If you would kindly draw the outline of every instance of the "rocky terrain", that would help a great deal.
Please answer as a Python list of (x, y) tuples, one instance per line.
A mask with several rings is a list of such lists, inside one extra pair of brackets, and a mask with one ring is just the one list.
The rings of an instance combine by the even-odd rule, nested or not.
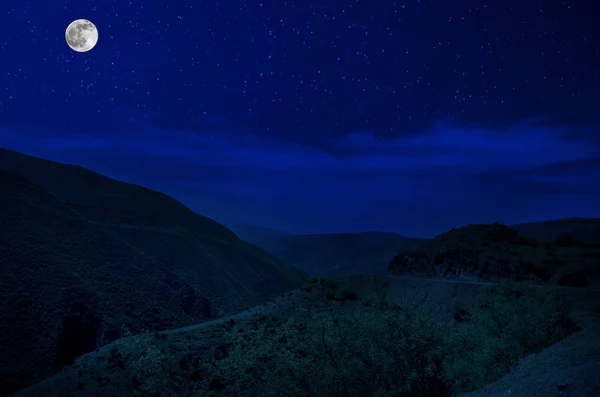
[[(566, 290), (576, 307), (572, 315), (580, 327), (579, 331), (566, 323), (560, 325), (568, 337), (545, 350), (540, 349), (548, 342), (547, 336), (534, 336), (536, 328), (559, 325), (553, 317), (562, 306), (555, 306), (550, 287), (540, 287), (538, 294), (513, 295), (523, 290), (517, 287), (498, 287), (484, 283), (404, 277), (380, 277), (339, 275), (323, 279), (311, 278), (303, 287), (279, 296), (270, 302), (230, 316), (182, 328), (125, 337), (81, 357), (54, 377), (19, 392), (14, 397), (67, 396), (71, 397), (106, 396), (256, 396), (265, 386), (259, 378), (260, 368), (277, 359), (277, 348), (290, 320), (303, 329), (316, 322), (315, 354), (324, 352), (324, 347), (330, 347), (332, 356), (341, 360), (345, 350), (352, 347), (350, 338), (368, 338), (361, 327), (367, 326), (373, 333), (382, 331), (363, 307), (378, 303), (384, 294), (394, 299), (401, 299), (409, 310), (406, 321), (415, 321), (410, 342), (422, 346), (411, 356), (403, 347), (401, 338), (384, 350), (409, 354), (403, 360), (419, 360), (440, 349), (447, 352), (446, 368), (463, 387), (490, 379), (496, 381), (483, 388), (467, 393), (453, 393), (447, 389), (425, 394), (418, 391), (398, 393), (397, 396), (519, 396), (548, 396), (561, 395), (574, 396), (595, 396), (600, 347), (597, 329), (600, 306), (592, 302), (599, 302), (600, 293), (571, 288)], [(247, 377), (244, 392), (237, 392), (211, 378), (210, 367), (219, 363), (232, 366), (230, 383)], [(314, 374), (306, 368), (306, 376), (312, 376), (316, 384), (331, 367), (325, 354), (314, 363), (309, 356), (301, 356), (321, 369)], [(353, 327), (336, 334), (335, 327), (343, 322), (350, 313), (359, 313), (359, 317), (352, 316)], [(296, 396), (294, 380), (290, 380), (281, 396)], [(530, 344), (538, 345), (532, 354), (519, 355), (519, 350)], [(358, 397), (365, 394), (329, 394), (325, 390), (310, 395), (319, 396), (336, 395)], [(505, 313), (512, 312), (524, 318), (502, 315), (494, 320), (494, 309)], [(505, 377), (502, 360), (516, 366)], [(263, 334), (267, 339), (257, 345), (249, 342)], [(237, 342), (247, 350), (238, 351), (231, 339), (243, 338)], [(501, 357), (509, 345), (516, 356)], [(270, 351), (269, 356), (262, 356), (254, 348)], [(329, 317), (332, 328), (320, 328)], [(328, 343), (321, 346), (321, 331)], [(385, 343), (387, 331), (377, 341)], [(398, 344), (399, 352), (394, 351), (393, 344)], [(348, 362), (349, 370), (358, 370)], [(496, 372), (484, 374), (494, 367)], [(301, 337), (307, 330), (294, 335)], [(424, 318), (418, 313), (430, 313)], [(524, 338), (520, 343), (514, 337)], [(324, 317), (318, 313), (331, 313)]]
[(399, 253), (389, 262), (389, 273), (398, 275), (405, 274), (469, 280), (496, 280), (507, 278), (519, 281), (527, 281), (572, 286), (584, 286), (600, 278), (600, 244), (592, 242), (581, 242), (567, 235), (550, 240), (536, 239), (521, 235), (516, 229), (500, 224), (470, 225), (441, 234), (420, 248)]

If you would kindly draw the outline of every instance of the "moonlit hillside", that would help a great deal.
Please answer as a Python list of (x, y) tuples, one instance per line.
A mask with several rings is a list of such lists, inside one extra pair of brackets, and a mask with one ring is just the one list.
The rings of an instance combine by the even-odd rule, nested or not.
[(230, 1), (4, 0), (0, 10), (0, 397), (555, 397), (600, 396), (600, 33), (596, 1), (404, 0), (242, 0)]

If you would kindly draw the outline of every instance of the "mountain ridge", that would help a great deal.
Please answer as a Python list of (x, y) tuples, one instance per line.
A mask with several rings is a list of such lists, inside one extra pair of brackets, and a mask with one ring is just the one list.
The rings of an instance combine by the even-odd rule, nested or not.
[(580, 241), (596, 241), (600, 240), (600, 218), (569, 217), (544, 221), (517, 223), (509, 226), (517, 230), (520, 234), (531, 237), (542, 239), (554, 239), (563, 236), (569, 235)]
[(553, 240), (547, 240), (521, 235), (517, 229), (497, 223), (492, 224), (472, 224), (451, 230), (438, 236), (417, 249), (400, 252), (390, 260), (388, 269), (391, 274), (401, 275), (405, 274), (469, 280), (497, 281), (503, 278), (510, 278), (517, 281), (530, 281), (562, 285), (583, 286), (600, 279), (600, 240), (589, 242), (578, 241), (571, 236), (560, 236)]
[(114, 180), (86, 169), (36, 158), (7, 150), (0, 150), (0, 262), (2, 274), (0, 278), (0, 300), (4, 303), (0, 309), (0, 345), (6, 347), (0, 354), (0, 390), (10, 392), (51, 375), (81, 355), (120, 337), (122, 326), (137, 332), (146, 329), (162, 330), (197, 323), (267, 301), (277, 295), (301, 285), (306, 279), (305, 273), (280, 261), (263, 250), (239, 239), (233, 232), (211, 219), (195, 213), (173, 198), (147, 188)]
[(405, 237), (395, 233), (387, 232), (357, 232), (355, 233), (300, 234), (295, 234), (252, 240), (252, 242), (283, 261), (299, 268), (313, 275), (322, 275), (330, 273), (377, 274), (386, 274), (388, 261), (397, 253), (403, 250), (415, 248), (424, 243), (425, 239)]

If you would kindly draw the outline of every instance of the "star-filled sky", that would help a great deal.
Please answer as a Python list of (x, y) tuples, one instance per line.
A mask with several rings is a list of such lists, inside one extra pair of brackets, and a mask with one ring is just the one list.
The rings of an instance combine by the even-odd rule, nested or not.
[[(498, 221), (512, 223), (572, 216), (600, 217), (600, 9), (594, 1), (420, 0), (207, 0), (95, 0), (5, 0), (0, 7), (0, 146), (37, 156), (81, 165), (118, 179), (141, 184), (171, 194), (197, 212), (227, 224), (252, 224), (301, 233), (379, 230), (426, 237), (469, 223)], [(74, 52), (65, 42), (65, 29), (72, 20), (86, 18), (96, 25), (100, 34), (96, 47), (85, 53)]]

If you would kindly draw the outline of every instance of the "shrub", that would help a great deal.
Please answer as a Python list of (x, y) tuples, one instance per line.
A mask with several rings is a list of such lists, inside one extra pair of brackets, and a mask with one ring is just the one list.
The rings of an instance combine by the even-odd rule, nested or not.
[(571, 235), (567, 234), (559, 236), (558, 237), (554, 239), (553, 243), (558, 246), (568, 246), (579, 245), (579, 244), (575, 238)]
[(360, 307), (348, 313), (321, 310), (311, 313), (306, 321), (290, 320), (277, 329), (260, 328), (254, 331), (251, 338), (246, 339), (230, 332), (227, 337), (232, 347), (228, 356), (214, 364), (211, 378), (205, 382), (205, 391), (210, 392), (210, 384), (216, 380), (225, 387), (214, 394), (221, 396), (365, 396), (369, 395), (388, 396), (446, 396), (450, 382), (445, 378), (443, 369), (444, 355), (442, 332), (431, 316), (388, 299), (373, 297), (368, 307)]
[(127, 397), (172, 397), (179, 396), (188, 386), (181, 377), (175, 375), (172, 370), (172, 364), (169, 357), (163, 354), (147, 332), (134, 338), (134, 342), (137, 346), (138, 356), (131, 359), (128, 363), (127, 367), (131, 376), (134, 388), (131, 392), (127, 394)]
[(342, 292), (342, 296), (347, 300), (356, 300), (357, 298), (357, 293), (354, 291), (350, 289), (346, 289)]
[[(569, 315), (570, 305), (552, 288), (538, 288), (504, 281), (476, 302), (480, 309), (471, 315), (462, 302), (455, 300), (453, 310), (469, 317), (470, 322), (442, 324), (439, 319), (439, 312), (391, 299), (384, 293), (377, 291), (364, 298), (361, 305), (345, 310), (328, 307), (314, 307), (281, 323), (270, 324), (264, 316), (255, 316), (252, 330), (242, 334), (234, 323), (226, 332), (223, 341), (208, 354), (191, 358), (201, 366), (202, 376), (189, 376), (185, 382), (168, 369), (168, 361), (156, 347), (149, 346), (139, 358), (126, 366), (133, 372), (137, 395), (152, 396), (169, 396), (173, 390), (183, 397), (196, 389), (195, 396), (284, 397), (306, 396), (323, 397), (379, 396), (386, 397), (446, 396), (480, 388), (504, 375), (523, 355), (539, 351), (577, 330)], [(179, 362), (178, 368), (185, 371), (188, 366)]]
[(331, 290), (334, 291), (337, 289), (337, 285), (334, 281), (330, 280), (327, 280), (326, 283), (326, 287)]
[(571, 304), (560, 294), (558, 289), (549, 287), (540, 288), (503, 280), (498, 287), (494, 287), (490, 292), (479, 299), (478, 304), (481, 309), (471, 316), (472, 327), (455, 328), (455, 332), (448, 334), (448, 356), (453, 358), (446, 363), (447, 374), (454, 382), (454, 391), (469, 391), (480, 388), (505, 374), (525, 355), (536, 353), (579, 330), (570, 316)]
[(463, 302), (457, 299), (455, 299), (453, 303), (453, 319), (461, 323), (465, 322), (470, 321), (472, 314), (466, 308)]

